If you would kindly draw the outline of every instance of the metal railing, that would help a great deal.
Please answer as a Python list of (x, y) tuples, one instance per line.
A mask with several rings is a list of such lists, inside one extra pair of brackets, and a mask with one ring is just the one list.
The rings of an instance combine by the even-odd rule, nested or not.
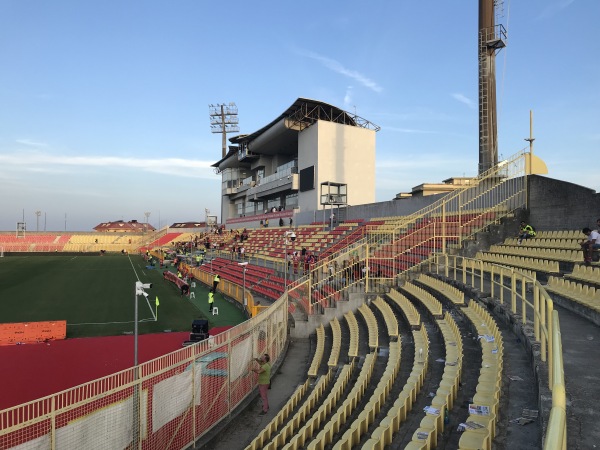
[[(427, 262), (428, 270), (463, 282), (484, 291), (484, 281), (489, 282), (490, 295), (510, 307), (511, 313), (520, 315), (522, 324), (533, 323), (535, 341), (540, 343), (540, 359), (548, 364), (548, 386), (552, 393), (552, 406), (544, 442), (544, 450), (566, 450), (566, 392), (564, 374), (562, 343), (558, 312), (554, 310), (552, 299), (536, 279), (535, 272), (525, 271), (518, 269), (454, 255), (436, 254)], [(528, 300), (528, 292), (532, 300)]]
[(24, 447), (42, 449), (91, 448), (111, 450), (115, 448), (162, 450), (169, 448), (185, 448), (195, 443), (238, 407), (255, 389), (258, 377), (248, 369), (257, 355), (269, 353), (273, 362), (281, 358), (287, 341), (287, 299), (285, 295), (259, 315), (235, 327), (201, 342), (131, 368), (40, 399), (0, 411), (0, 448)]
[[(313, 305), (328, 305), (356, 290), (358, 285), (368, 293), (374, 282), (380, 285), (394, 284), (397, 277), (410, 268), (427, 260), (433, 252), (445, 252), (451, 248), (461, 248), (462, 242), (526, 205), (526, 160), (528, 153), (521, 151), (501, 163), (469, 181), (467, 185), (447, 194), (430, 205), (410, 215), (387, 221), (379, 225), (366, 225), (365, 237), (338, 251), (319, 262), (311, 271), (310, 276), (293, 286), (290, 295), (307, 307), (307, 314), (320, 313)], [(353, 268), (349, 270), (343, 264), (349, 265)], [(303, 293), (293, 292), (302, 288)], [(334, 265), (333, 271), (328, 267)]]

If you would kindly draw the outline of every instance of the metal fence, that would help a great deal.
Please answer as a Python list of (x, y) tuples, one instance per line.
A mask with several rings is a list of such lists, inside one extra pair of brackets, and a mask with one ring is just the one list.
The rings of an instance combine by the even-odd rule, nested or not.
[(242, 324), (209, 339), (140, 365), (41, 399), (0, 411), (0, 449), (108, 449), (123, 448), (152, 450), (180, 449), (192, 444), (208, 432), (224, 417), (230, 414), (256, 387), (257, 375), (250, 370), (254, 358), (267, 352), (273, 362), (282, 357), (287, 337), (287, 299), (283, 296), (267, 310)]

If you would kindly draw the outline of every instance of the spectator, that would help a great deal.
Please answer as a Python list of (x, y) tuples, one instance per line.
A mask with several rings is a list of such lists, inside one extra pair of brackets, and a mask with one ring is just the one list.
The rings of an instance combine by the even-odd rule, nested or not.
[(280, 218), (279, 221), (279, 226), (282, 227), (284, 226), (284, 223), (283, 218)]
[(260, 396), (262, 400), (262, 410), (258, 415), (263, 415), (267, 414), (269, 409), (268, 396), (268, 390), (270, 386), (270, 378), (271, 370), (270, 359), (269, 355), (265, 353), (261, 358), (255, 358), (255, 361), (259, 364), (259, 368), (253, 368), (252, 371), (258, 374), (258, 384)]
[(518, 238), (519, 238), (518, 242), (519, 246), (521, 244), (523, 239), (527, 239), (535, 237), (536, 233), (535, 228), (524, 221), (521, 221), (519, 234)]
[(594, 250), (600, 249), (600, 233), (596, 230), (592, 230), (586, 227), (581, 231), (587, 236), (586, 240), (582, 241), (581, 245), (584, 257), (584, 262), (586, 266), (591, 265), (593, 253)]

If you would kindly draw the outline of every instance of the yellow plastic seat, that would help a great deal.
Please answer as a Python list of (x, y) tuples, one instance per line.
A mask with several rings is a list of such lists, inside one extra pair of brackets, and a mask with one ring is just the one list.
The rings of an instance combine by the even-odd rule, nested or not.
[(459, 441), (459, 450), (491, 450), (491, 445), (490, 432), (486, 427), (481, 429), (473, 430), (468, 430), (463, 433)]

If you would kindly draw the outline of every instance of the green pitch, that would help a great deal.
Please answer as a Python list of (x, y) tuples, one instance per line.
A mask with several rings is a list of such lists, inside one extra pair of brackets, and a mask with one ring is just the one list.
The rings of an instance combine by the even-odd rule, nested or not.
[[(0, 323), (67, 320), (67, 337), (105, 336), (133, 332), (134, 326), (134, 286), (138, 278), (143, 283), (152, 283), (154, 287), (146, 290), (150, 297), (138, 296), (139, 334), (161, 332), (167, 329), (174, 331), (190, 331), (192, 319), (207, 318), (211, 327), (237, 324), (245, 320), (241, 311), (217, 294), (215, 303), (219, 308), (219, 316), (209, 316), (206, 298), (209, 290), (199, 282), (194, 290), (196, 300), (181, 296), (179, 290), (173, 283), (163, 280), (162, 269), (147, 269), (145, 261), (140, 256), (113, 255), (74, 256), (53, 255), (49, 256), (15, 256), (0, 258)], [(155, 300), (158, 295), (160, 305), (156, 307)]]

